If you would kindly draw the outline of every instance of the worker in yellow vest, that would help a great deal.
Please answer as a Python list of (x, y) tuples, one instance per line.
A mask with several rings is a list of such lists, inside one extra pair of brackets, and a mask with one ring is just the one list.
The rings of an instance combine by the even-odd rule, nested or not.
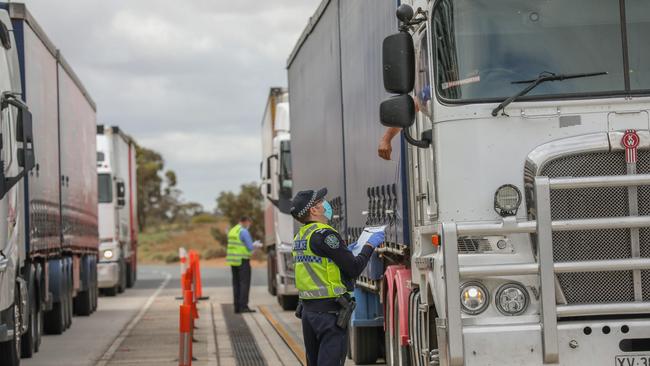
[(300, 300), (299, 308), (295, 314), (301, 317), (308, 366), (336, 366), (343, 365), (347, 351), (348, 339), (347, 328), (355, 303), (352, 294), (355, 280), (363, 271), (374, 250), (385, 240), (383, 231), (372, 234), (366, 243), (356, 243), (352, 245), (362, 247), (356, 256), (352, 252), (351, 248), (347, 246), (335, 228), (328, 225), (333, 216), (332, 207), (325, 198), (328, 189), (324, 188), (318, 191), (309, 190), (300, 192), (292, 199), (291, 215), (303, 225), (295, 237), (292, 251), (296, 283)]
[(228, 240), (226, 262), (231, 268), (232, 273), (233, 301), (235, 313), (247, 313), (256, 311), (248, 307), (250, 285), (251, 281), (251, 272), (250, 257), (256, 243), (253, 242), (249, 229), (252, 224), (252, 219), (246, 215), (240, 218), (240, 222), (228, 231)]

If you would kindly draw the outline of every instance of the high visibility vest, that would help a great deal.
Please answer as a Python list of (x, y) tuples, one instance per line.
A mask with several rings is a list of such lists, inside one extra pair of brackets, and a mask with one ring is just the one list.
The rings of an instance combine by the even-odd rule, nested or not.
[(315, 299), (336, 298), (347, 292), (346, 286), (343, 284), (340, 270), (336, 264), (331, 260), (325, 257), (318, 256), (312, 252), (310, 242), (311, 236), (316, 230), (323, 229), (328, 229), (335, 230), (331, 226), (320, 223), (312, 223), (303, 226), (295, 237), (292, 252), (296, 282), (296, 286), (299, 291), (299, 297), (302, 299)]
[(242, 259), (250, 259), (251, 253), (246, 246), (240, 239), (240, 233), (242, 229), (241, 225), (238, 224), (228, 231), (228, 240), (226, 262), (229, 266), (241, 266), (242, 262)]

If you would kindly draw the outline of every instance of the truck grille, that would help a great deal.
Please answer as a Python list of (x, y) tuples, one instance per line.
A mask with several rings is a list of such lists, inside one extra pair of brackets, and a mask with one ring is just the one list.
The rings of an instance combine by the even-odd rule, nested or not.
[[(632, 258), (630, 229), (601, 230), (553, 232), (554, 262)], [(617, 217), (629, 215), (628, 191), (627, 187), (609, 187), (607, 188), (592, 188), (551, 191), (551, 211), (553, 220)], [(631, 302), (635, 300), (632, 270), (612, 272), (565, 273), (556, 275), (568, 304)], [(624, 151), (579, 154), (552, 160), (543, 168), (540, 175), (552, 178), (565, 177), (580, 177), (618, 175), (625, 175), (627, 170)], [(650, 186), (639, 187), (639, 215), (650, 215)], [(637, 174), (650, 174), (650, 151), (638, 151)], [(650, 257), (650, 229), (640, 229), (641, 257)], [(645, 301), (650, 301), (650, 271), (642, 271), (643, 297)]]

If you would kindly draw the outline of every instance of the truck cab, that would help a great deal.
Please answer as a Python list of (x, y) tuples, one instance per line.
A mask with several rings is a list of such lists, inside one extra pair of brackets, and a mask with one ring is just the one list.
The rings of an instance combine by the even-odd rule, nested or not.
[(0, 175), (0, 256), (0, 365), (18, 365), (21, 352), (21, 336), (28, 330), (26, 318), (29, 314), (27, 298), (27, 284), (21, 271), (25, 260), (25, 249), (20, 238), (18, 223), (22, 220), (23, 211), (21, 201), (23, 192), (21, 179), (33, 168), (34, 162), (31, 114), (23, 101), (20, 79), (20, 72), (12, 25), (8, 12), (0, 8)]
[(647, 198), (650, 187), (650, 48), (644, 38), (650, 29), (650, 3), (642, 1), (514, 1), (408, 0), (397, 10), (401, 30), (384, 41), (384, 86), (393, 96), (380, 105), (383, 125), (403, 128), (408, 143), (407, 164), (412, 243), (408, 308), (399, 309), (408, 323), (404, 345), (407, 355), (388, 355), (390, 365), (401, 359), (414, 364), (466, 365), (577, 365), (637, 365), (650, 362), (650, 209)]
[(263, 123), (263, 158), (261, 166), (262, 185), (261, 192), (265, 198), (265, 236), (264, 241), (268, 256), (269, 291), (278, 297), (278, 301), (283, 308), (288, 309), (295, 308), (298, 299), (291, 253), (292, 248), (294, 223), (290, 211), (293, 187), (291, 156), (291, 143), (289, 113), (289, 105), (286, 90), (279, 88), (272, 88)]

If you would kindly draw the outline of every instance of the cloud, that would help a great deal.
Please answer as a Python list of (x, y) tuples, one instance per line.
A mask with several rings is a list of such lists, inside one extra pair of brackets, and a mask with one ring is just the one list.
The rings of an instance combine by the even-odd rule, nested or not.
[(98, 106), (98, 123), (119, 125), (143, 145), (162, 152), (169, 168), (176, 170), (185, 199), (200, 202), (210, 210), (215, 198), (221, 190), (236, 190), (241, 183), (258, 180), (260, 155), (260, 124), (269, 86), (286, 86), (286, 58), (321, 0), (242, 0), (231, 2), (216, 0), (186, 0), (182, 2), (167, 0), (60, 0), (25, 0), (29, 9), (81, 78)]

